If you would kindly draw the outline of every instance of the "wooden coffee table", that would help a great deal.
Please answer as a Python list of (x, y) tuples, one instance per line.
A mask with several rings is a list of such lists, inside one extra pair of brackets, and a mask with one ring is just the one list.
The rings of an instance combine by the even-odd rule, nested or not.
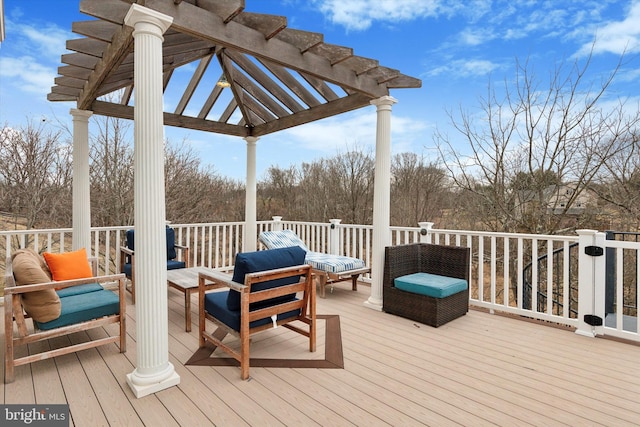
[[(220, 274), (220, 271), (205, 267), (189, 267), (191, 268), (186, 268), (170, 270), (167, 271), (167, 282), (168, 286), (177, 290), (184, 294), (185, 302), (185, 332), (191, 332), (191, 294), (194, 292), (198, 293), (199, 279), (199, 273), (212, 274)], [(206, 283), (206, 290), (216, 289), (221, 287), (220, 285), (210, 282)]]

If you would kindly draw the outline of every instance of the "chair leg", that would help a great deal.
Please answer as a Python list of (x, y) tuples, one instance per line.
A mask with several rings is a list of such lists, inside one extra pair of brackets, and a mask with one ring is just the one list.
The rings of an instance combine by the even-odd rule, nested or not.
[(320, 290), (320, 296), (321, 298), (325, 298), (325, 290), (327, 283), (327, 274), (324, 272), (320, 272), (320, 273), (316, 275), (316, 279), (318, 282), (318, 286)]
[(357, 291), (357, 280), (359, 276), (359, 274), (356, 274), (351, 276), (352, 282), (352, 291)]
[(135, 282), (133, 276), (132, 277), (130, 281), (131, 281), (131, 286), (130, 291), (132, 300), (132, 304), (135, 304)]
[(14, 371), (14, 357), (13, 332), (13, 321), (11, 321), (11, 328), (7, 327), (5, 329), (5, 342), (6, 346), (5, 351), (5, 371), (4, 382), (9, 383), (13, 382), (15, 378)]

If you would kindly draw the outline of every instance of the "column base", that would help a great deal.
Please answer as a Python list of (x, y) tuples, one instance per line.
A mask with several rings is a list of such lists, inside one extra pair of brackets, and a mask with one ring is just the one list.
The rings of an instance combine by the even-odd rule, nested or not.
[(157, 381), (154, 381), (153, 377), (139, 376), (136, 371), (133, 372), (127, 375), (127, 382), (137, 399), (163, 390), (179, 384), (180, 382), (180, 376), (175, 371), (172, 364), (169, 362), (170, 368), (169, 366), (170, 373), (166, 376), (166, 371), (159, 376)]
[(373, 300), (370, 298), (362, 304), (364, 305), (364, 306), (371, 309), (382, 312), (382, 301), (380, 300)]

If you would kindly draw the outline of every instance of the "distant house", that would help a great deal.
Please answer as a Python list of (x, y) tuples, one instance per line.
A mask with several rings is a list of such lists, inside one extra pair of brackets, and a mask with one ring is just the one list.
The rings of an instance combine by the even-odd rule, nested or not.
[(579, 215), (585, 213), (587, 206), (597, 200), (594, 194), (589, 190), (583, 190), (579, 195), (575, 195), (576, 187), (570, 184), (560, 184), (562, 185), (548, 187), (545, 191), (547, 197), (547, 214), (554, 214)]
[(583, 190), (580, 194), (576, 195), (576, 186), (571, 184), (562, 184), (558, 185), (551, 185), (545, 188), (542, 193), (543, 200), (538, 200), (538, 195), (536, 191), (530, 190), (524, 190), (519, 192), (518, 197), (519, 210), (522, 215), (530, 210), (539, 203), (546, 207), (546, 214), (578, 216), (584, 214), (588, 206), (596, 203), (597, 199), (596, 195), (590, 190)]

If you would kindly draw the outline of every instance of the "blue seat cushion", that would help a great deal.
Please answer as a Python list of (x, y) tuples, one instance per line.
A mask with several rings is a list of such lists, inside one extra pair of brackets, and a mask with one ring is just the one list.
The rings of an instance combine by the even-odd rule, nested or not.
[[(167, 263), (167, 270), (170, 270), (184, 268), (186, 267), (186, 263), (181, 261), (172, 260), (168, 260)], [(123, 268), (123, 271), (128, 278), (131, 278), (131, 264), (125, 264)]]
[(394, 286), (399, 289), (409, 292), (429, 296), (435, 298), (444, 298), (467, 289), (468, 285), (466, 280), (462, 279), (443, 276), (426, 273), (421, 272), (403, 276), (394, 279)]
[[(167, 226), (166, 229), (166, 242), (167, 256), (167, 260), (172, 260), (177, 257), (177, 253), (175, 247), (175, 230)], [(126, 231), (126, 244), (129, 249), (135, 251), (135, 234), (133, 229)]]
[[(301, 248), (297, 246), (291, 247), (274, 249), (270, 250), (252, 252), (238, 253), (236, 257), (232, 281), (241, 284), (245, 283), (245, 274), (305, 264), (305, 256), (306, 252)], [(252, 292), (263, 290), (285, 285), (297, 283), (300, 279), (298, 275), (259, 283), (252, 286)], [(227, 305), (228, 309), (233, 311), (240, 310), (240, 293), (234, 290), (230, 290), (228, 294)], [(271, 303), (287, 300), (293, 300), (296, 294), (291, 294), (293, 295), (275, 298)]]
[(364, 261), (360, 259), (351, 257), (313, 252), (309, 251), (306, 255), (305, 262), (311, 265), (313, 269), (333, 273), (340, 273), (346, 271), (364, 268), (366, 266)]
[(176, 269), (185, 268), (186, 265), (185, 262), (173, 260), (168, 260), (167, 263), (167, 270), (171, 270)]
[(70, 325), (119, 313), (119, 299), (117, 295), (110, 291), (106, 290), (99, 290), (80, 294), (72, 295), (61, 298), (61, 313), (58, 318), (45, 323), (35, 322), (40, 330), (47, 330)]
[[(210, 292), (205, 295), (205, 311), (229, 327), (236, 331), (240, 331), (240, 324), (241, 314), (240, 310), (230, 310), (227, 305), (228, 294), (232, 290), (219, 292)], [(282, 320), (299, 316), (301, 310), (297, 309), (284, 313), (278, 315), (278, 320)], [(263, 325), (272, 323), (271, 317), (256, 320), (250, 323), (249, 327), (252, 328)], [(268, 301), (264, 301), (259, 304), (255, 304), (251, 309), (257, 309), (269, 305)]]
[(104, 289), (99, 283), (93, 283), (89, 284), (81, 285), (77, 286), (73, 286), (57, 290), (56, 292), (60, 298), (68, 297), (69, 296), (82, 294), (91, 292), (100, 291)]

